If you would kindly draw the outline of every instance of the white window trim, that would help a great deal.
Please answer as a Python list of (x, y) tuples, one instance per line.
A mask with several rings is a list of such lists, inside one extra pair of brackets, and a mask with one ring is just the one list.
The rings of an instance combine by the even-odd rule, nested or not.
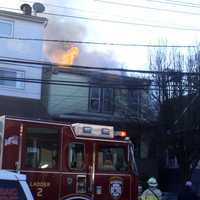
[(0, 36), (11, 37), (13, 37), (14, 29), (14, 21), (9, 20), (5, 19), (0, 19), (0, 23), (6, 23), (11, 25), (11, 33), (9, 34), (1, 34), (0, 32)]
[[(0, 85), (1, 87), (6, 88), (14, 89), (23, 90), (25, 89), (25, 82), (21, 82), (16, 80), (15, 83), (16, 81), (16, 86), (12, 86), (1, 84)], [(12, 69), (2, 68), (0, 68), (0, 70), (7, 72), (16, 72), (16, 78), (25, 78), (25, 71)]]

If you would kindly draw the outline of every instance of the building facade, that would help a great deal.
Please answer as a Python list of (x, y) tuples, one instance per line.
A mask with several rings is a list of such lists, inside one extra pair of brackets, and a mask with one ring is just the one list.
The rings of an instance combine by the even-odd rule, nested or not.
[[(39, 61), (43, 59), (43, 41), (25, 40), (22, 39), (26, 38), (32, 38), (43, 39), (44, 30), (47, 22), (45, 18), (5, 11), (0, 11), (0, 39), (1, 43), (0, 54), (0, 58), (4, 60), (20, 60), (24, 61), (29, 60)], [(15, 63), (7, 63), (0, 61), (0, 77), (3, 77), (0, 81), (0, 95), (9, 96), (37, 99), (41, 99), (41, 85), (28, 82), (24, 82), (20, 81), (21, 78), (28, 79), (41, 79), (42, 71), (42, 66), (37, 66), (25, 64)], [(20, 79), (15, 81), (13, 79)], [(12, 79), (12, 81), (8, 80)]]
[[(27, 64), (26, 65), (26, 61), (42, 61), (44, 56), (43, 51), (43, 41), (40, 40), (44, 38), (43, 37), (45, 28), (47, 23), (47, 19), (41, 17), (33, 16), (31, 12), (29, 13), (17, 13), (8, 11), (0, 10), (0, 40), (1, 44), (0, 53), (0, 97), (1, 101), (0, 114), (4, 114), (22, 116), (36, 117), (40, 117), (40, 114), (45, 113), (40, 102), (41, 98), (41, 84), (35, 83), (27, 80), (42, 79), (42, 65), (35, 65)], [(33, 109), (26, 109), (34, 107), (38, 110), (43, 110), (37, 114), (39, 115), (34, 115)], [(28, 38), (34, 40), (25, 40)], [(25, 63), (20, 63), (21, 60)], [(33, 39), (39, 39), (37, 41)], [(24, 108), (23, 104), (26, 105)]]
[(149, 112), (148, 110), (149, 98), (147, 89), (141, 90), (141, 84), (146, 84), (147, 86), (148, 80), (136, 78), (126, 76), (122, 76), (93, 70), (82, 70), (74, 68), (65, 69), (59, 68), (52, 71), (48, 69), (44, 73), (43, 80), (48, 80), (50, 83), (43, 85), (43, 101), (48, 111), (52, 118), (88, 121), (93, 121), (99, 123), (129, 123), (135, 121), (143, 121), (147, 120)]

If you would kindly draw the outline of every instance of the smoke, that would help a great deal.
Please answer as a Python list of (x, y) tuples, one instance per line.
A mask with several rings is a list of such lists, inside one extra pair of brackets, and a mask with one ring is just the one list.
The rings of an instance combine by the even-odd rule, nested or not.
[[(63, 41), (76, 40), (83, 40), (84, 37), (86, 33), (86, 31), (84, 27), (77, 23), (56, 19), (51, 19), (50, 17), (45, 33), (45, 38), (51, 39), (55, 39)], [(70, 47), (75, 46), (77, 46), (75, 44), (67, 42), (68, 43), (60, 42), (45, 42), (44, 49), (44, 50), (48, 57), (51, 57), (54, 53), (54, 52), (58, 50), (61, 51), (67, 51)]]
[(99, 67), (109, 68), (120, 67), (122, 66), (122, 63), (120, 63), (114, 59), (114, 56), (112, 52), (110, 51), (105, 52), (101, 52), (96, 50), (88, 52), (89, 51), (84, 51), (84, 49), (83, 48), (81, 52), (80, 50), (80, 53), (77, 59), (76, 59), (74, 64), (86, 66)]
[[(120, 67), (123, 65), (117, 61), (114, 57), (114, 54), (110, 51), (101, 51), (96, 48), (92, 50), (88, 48), (88, 44), (79, 44), (67, 43), (59, 42), (61, 43), (49, 42), (45, 42), (44, 50), (46, 54), (50, 60), (56, 52), (61, 51), (67, 51), (69, 48), (74, 47), (78, 47), (79, 49), (79, 54), (75, 60), (74, 59), (74, 64), (78, 65), (96, 67)], [(87, 35), (87, 31), (89, 31), (85, 24), (81, 24), (81, 22), (65, 20), (56, 18), (56, 19), (49, 18), (49, 21), (47, 27), (46, 26), (45, 38), (62, 40), (73, 41), (84, 41)]]

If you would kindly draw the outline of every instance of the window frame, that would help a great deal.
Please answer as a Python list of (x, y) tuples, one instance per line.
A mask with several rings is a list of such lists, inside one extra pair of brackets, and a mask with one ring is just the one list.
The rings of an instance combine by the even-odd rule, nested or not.
[[(129, 166), (128, 153), (128, 149), (126, 148), (129, 148), (123, 145), (118, 146), (112, 145), (101, 145), (99, 146), (98, 147), (96, 151), (96, 170), (97, 172), (110, 173), (114, 173), (118, 174), (125, 173), (129, 173), (130, 168)], [(124, 158), (127, 165), (127, 169), (125, 170), (115, 170), (117, 169), (113, 170), (111, 169), (109, 170), (110, 169), (106, 170), (101, 168), (99, 168), (99, 154), (100, 150), (104, 149), (105, 148), (119, 148), (123, 149), (125, 156), (125, 158)]]
[[(114, 89), (112, 88), (102, 88), (102, 103), (101, 107), (102, 109), (102, 113), (109, 113), (107, 114), (112, 113), (113, 113), (114, 107)], [(105, 90), (107, 89), (111, 89), (112, 93), (112, 95), (110, 99), (108, 100), (110, 101), (112, 105), (110, 110), (105, 110)]]
[(14, 180), (7, 178), (9, 179), (1, 179), (0, 182), (0, 188), (2, 187), (1, 185), (7, 186), (7, 188), (5, 190), (9, 188), (10, 189), (14, 189), (16, 190), (18, 195), (17, 197), (21, 199), (22, 197), (23, 199), (24, 200), (28, 200), (27, 197), (27, 196), (21, 183), (22, 182), (18, 180)]
[[(111, 114), (113, 114), (114, 110), (115, 93), (114, 88), (97, 87), (90, 87), (89, 90), (88, 107), (88, 111), (94, 113)], [(94, 88), (99, 90), (99, 96), (98, 100), (99, 98), (98, 105), (98, 110), (95, 110), (91, 108), (91, 100), (93, 99), (92, 96), (92, 89), (94, 89)], [(110, 99), (111, 103), (112, 101), (112, 106), (110, 110), (105, 110), (104, 106), (105, 98), (105, 89), (111, 89), (112, 91), (112, 95)]]
[[(86, 153), (85, 144), (80, 142), (70, 142), (68, 145), (68, 163), (67, 164), (69, 169), (73, 171), (83, 171), (85, 168), (85, 163), (86, 159), (85, 161)], [(84, 155), (83, 162), (83, 166), (82, 167), (78, 169), (79, 168), (72, 168), (70, 164), (70, 149), (72, 145), (73, 144), (79, 144), (83, 145), (84, 150), (83, 155)]]
[[(1, 68), (0, 66), (0, 78), (1, 76), (1, 70), (4, 73), (11, 72), (12, 74), (12, 72), (16, 74), (16, 76), (14, 77), (9, 77), (12, 78), (16, 79), (21, 78), (23, 78), (21, 79), (25, 78), (25, 71), (21, 70), (11, 69), (5, 68)], [(24, 90), (25, 88), (25, 82), (20, 81), (16, 80), (11, 82), (15, 82), (15, 86), (8, 85), (3, 83), (4, 80), (2, 80), (2, 85), (0, 81), (0, 86), (2, 86), (4, 88), (15, 89), (20, 90)], [(7, 81), (9, 81), (8, 79)]]
[(0, 36), (7, 37), (13, 37), (14, 33), (14, 21), (9, 20), (0, 18), (0, 25), (1, 23), (4, 24), (2, 23), (6, 24), (10, 24), (11, 26), (11, 33), (9, 34), (4, 34), (0, 33)]
[[(22, 164), (22, 168), (26, 170), (28, 169), (32, 170), (49, 171), (54, 171), (59, 169), (60, 167), (61, 152), (61, 148), (60, 145), (61, 145), (60, 141), (61, 129), (58, 127), (54, 126), (50, 127), (46, 126), (35, 126), (35, 124), (24, 124), (23, 135), (23, 141), (24, 141), (22, 145), (23, 145), (23, 154), (22, 152), (23, 159)], [(57, 160), (55, 166), (51, 167), (52, 168), (46, 167), (48, 168), (42, 168), (30, 166), (28, 166), (26, 161), (27, 159), (27, 151), (28, 131), (29, 128), (38, 128), (51, 129), (56, 130), (57, 138)], [(40, 142), (44, 139), (39, 139)]]
[[(100, 113), (101, 103), (101, 88), (99, 87), (90, 87), (89, 90), (89, 102), (88, 107), (89, 105), (89, 111), (98, 113), (99, 111)], [(91, 102), (93, 99), (98, 101), (98, 109), (96, 110), (92, 109)], [(99, 97), (98, 98), (92, 97), (93, 92), (91, 91), (94, 89), (98, 89), (98, 93)]]

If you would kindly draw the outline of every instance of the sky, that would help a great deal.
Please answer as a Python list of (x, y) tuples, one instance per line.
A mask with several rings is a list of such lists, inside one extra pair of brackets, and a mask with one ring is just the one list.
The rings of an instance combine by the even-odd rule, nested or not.
[[(159, 44), (159, 41), (167, 41), (167, 45), (196, 45), (200, 39), (200, 15), (199, 11), (200, 5), (200, 1), (194, 0), (113, 0), (41, 0), (40, 2), (44, 4), (46, 9), (45, 12), (56, 13), (60, 15), (66, 15), (84, 17), (82, 19), (67, 17), (43, 15), (49, 18), (48, 30), (57, 30), (55, 27), (62, 29), (62, 34), (47, 34), (46, 36), (52, 39), (62, 39), (108, 43), (143, 44)], [(80, 60), (78, 64), (93, 65), (102, 65), (102, 67), (107, 67), (104, 65), (117, 65), (132, 69), (148, 69), (149, 55), (150, 49), (146, 47), (107, 45), (93, 45), (85, 44), (81, 46)], [(13, 0), (0, 0), (0, 7), (19, 8), (21, 4), (25, 2), (32, 5), (33, 1)], [(172, 27), (174, 28), (162, 28), (163, 26)], [(105, 63), (99, 61), (105, 59)], [(87, 19), (92, 18), (96, 20)]]

